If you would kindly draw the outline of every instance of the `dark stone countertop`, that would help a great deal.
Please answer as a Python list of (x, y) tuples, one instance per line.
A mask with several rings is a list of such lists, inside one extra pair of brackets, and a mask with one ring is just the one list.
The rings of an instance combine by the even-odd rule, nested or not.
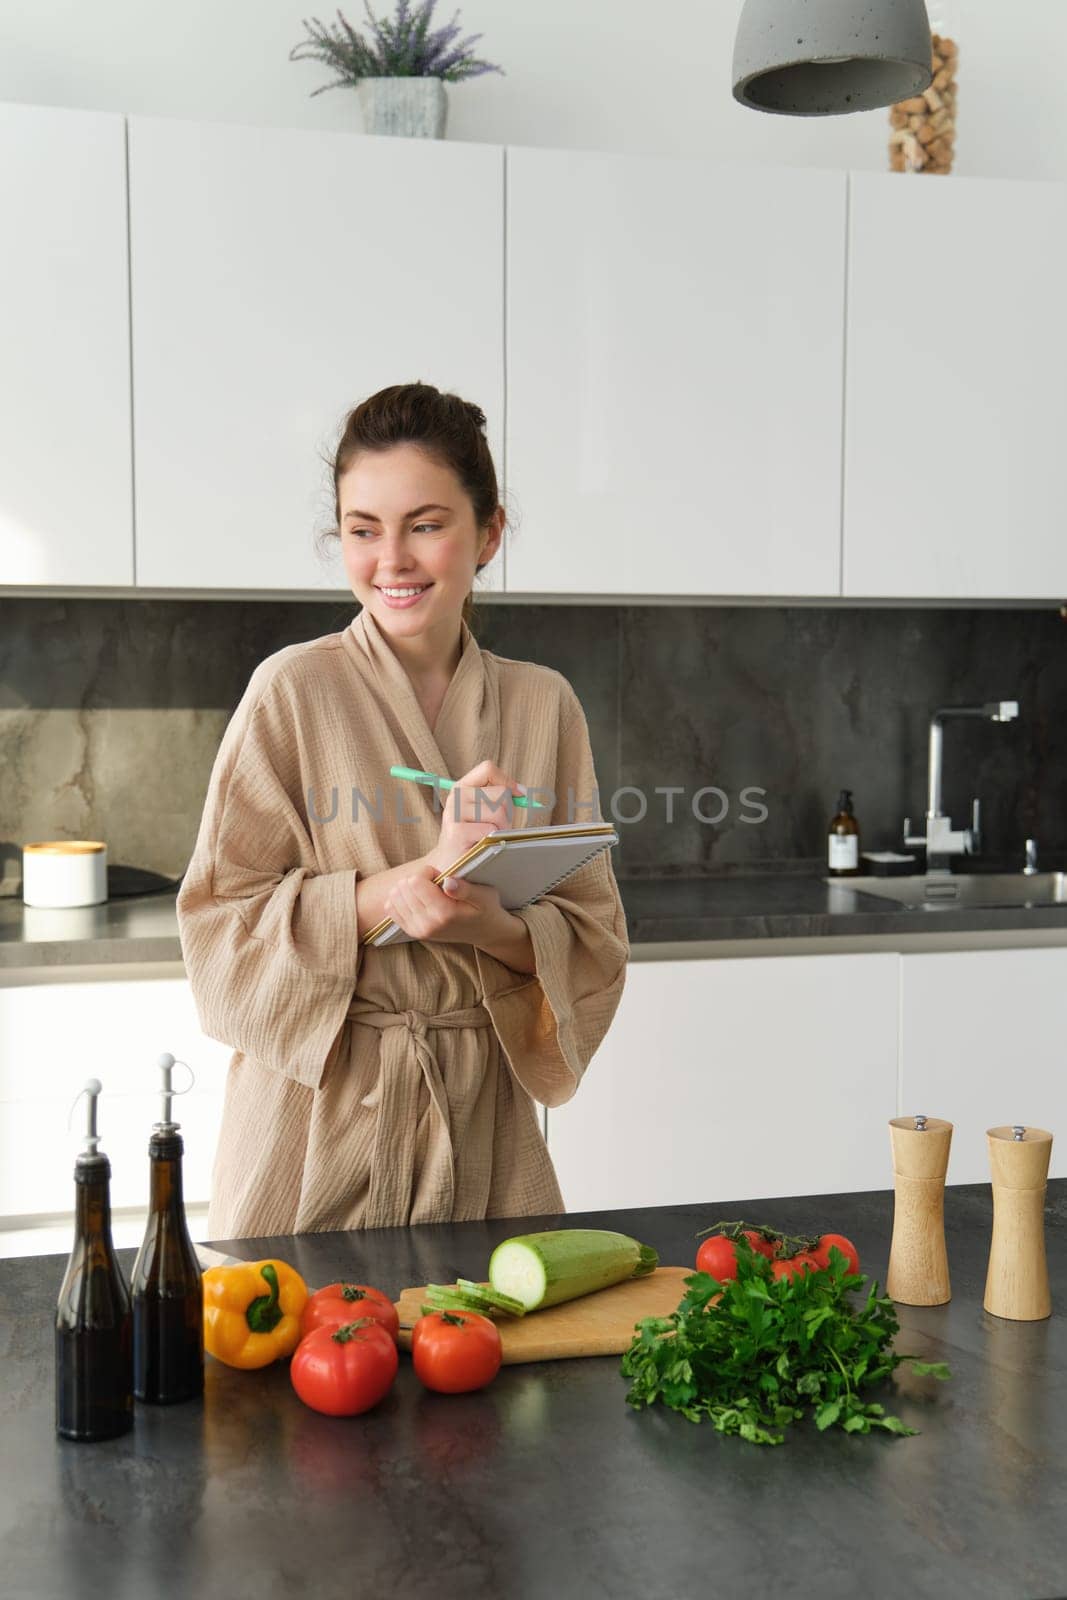
[[(405, 1355), (392, 1394), (365, 1417), (330, 1420), (302, 1406), (283, 1366), (242, 1374), (208, 1359), (204, 1400), (171, 1408), (138, 1407), (131, 1435), (91, 1446), (54, 1436), (52, 1314), (64, 1264), (61, 1256), (0, 1260), (0, 1403), (6, 1472), (0, 1512), (5, 1600), (113, 1600), (113, 1596), (251, 1600), (314, 1594), (320, 1600), (379, 1594), (513, 1596), (518, 1600), (644, 1600), (719, 1593), (743, 1600), (837, 1600), (1046, 1600), (1067, 1588), (1067, 1332), (1067, 1180), (1050, 1182), (1046, 1218), (1054, 1315), (1041, 1323), (1001, 1322), (981, 1309), (992, 1213), (988, 1185), (949, 1187), (944, 1214), (954, 1299), (944, 1308), (901, 1308), (898, 1348), (951, 1365), (952, 1380), (919, 1379), (902, 1367), (881, 1398), (919, 1434), (914, 1437), (819, 1435), (808, 1421), (777, 1447), (752, 1447), (664, 1410), (632, 1411), (617, 1356), (506, 1367), (486, 1390), (458, 1397), (423, 1391)], [(514, 1233), (555, 1225), (619, 1228), (656, 1247), (665, 1266), (693, 1260), (696, 1231), (725, 1216), (765, 1222), (792, 1232), (836, 1228), (854, 1238), (867, 1274), (885, 1283), (893, 1195), (874, 1193), (640, 1209), (226, 1243), (220, 1247), (247, 1260), (276, 1255), (291, 1262), (314, 1287), (341, 1276), (371, 1282), (395, 1295), (404, 1285), (482, 1275), (492, 1246)]]
[(830, 881), (822, 872), (778, 873), (766, 872), (716, 877), (624, 880), (619, 885), (626, 912), (629, 938), (634, 945), (687, 942), (886, 936), (989, 934), (1067, 930), (1067, 903), (1037, 907), (985, 908), (908, 908), (850, 886), (849, 879)]
[[(634, 959), (655, 959), (658, 946), (806, 939), (895, 939), (915, 949), (932, 935), (1025, 937), (1050, 931), (1067, 941), (1067, 903), (1038, 907), (909, 909), (851, 888), (847, 879), (830, 882), (817, 867), (783, 863), (780, 870), (770, 863), (763, 870), (720, 875), (625, 878), (618, 880)], [(182, 961), (175, 909), (175, 889), (147, 895), (112, 899), (97, 906), (54, 910), (24, 907), (20, 898), (0, 897), (0, 969), (23, 970)]]

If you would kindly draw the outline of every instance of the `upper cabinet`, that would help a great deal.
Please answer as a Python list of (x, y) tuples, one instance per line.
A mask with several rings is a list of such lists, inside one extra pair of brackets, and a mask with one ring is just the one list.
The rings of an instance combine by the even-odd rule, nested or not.
[(347, 411), (381, 387), (421, 379), (480, 404), (514, 528), (478, 585), (517, 594), (1058, 601), (1067, 596), (1061, 455), (1067, 435), (1067, 184), (716, 165), (713, 161), (535, 149), (140, 118), (0, 104), (0, 206), (7, 248), (0, 252), (0, 585), (260, 592), (348, 590), (336, 540), (330, 462)]
[(0, 205), (4, 242), (0, 255), (0, 585), (127, 585), (133, 581), (132, 473), (130, 419), (125, 130), (122, 116), (0, 103)]
[(1067, 595), (1063, 457), (1067, 430), (1067, 319), (1063, 311), (1067, 276), (1067, 184), (967, 179), (933, 180), (873, 174), (851, 177), (845, 448), (844, 595), (853, 597), (1058, 598)]
[[(490, 445), (499, 462), (503, 411), (503, 152), (492, 146), (132, 118), (129, 123), (133, 361), (139, 585), (254, 590), (348, 588), (339, 555), (319, 556), (315, 536), (335, 521), (330, 459), (347, 410), (383, 386), (422, 380), (480, 404), (490, 423)], [(502, 581), (498, 560), (485, 577)]]
[(507, 591), (666, 595), (837, 595), (840, 583), (840, 489), (846, 174), (756, 167), (725, 169), (704, 161), (509, 148), (507, 195), (507, 483), (520, 524), (506, 561)]

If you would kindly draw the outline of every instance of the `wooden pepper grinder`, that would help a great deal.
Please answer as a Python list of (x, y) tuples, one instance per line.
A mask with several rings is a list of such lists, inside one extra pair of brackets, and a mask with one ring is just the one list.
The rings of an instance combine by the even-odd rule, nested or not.
[(1045, 1130), (1014, 1125), (987, 1130), (992, 1175), (993, 1229), (984, 1301), (984, 1310), (1004, 1319), (1028, 1321), (1045, 1319), (1052, 1313), (1045, 1245), (1044, 1205), (1053, 1134)]
[(893, 1300), (906, 1305), (930, 1306), (948, 1303), (951, 1293), (944, 1232), (944, 1191), (953, 1124), (940, 1119), (918, 1116), (889, 1119), (893, 1160), (895, 1197), (893, 1231), (885, 1291)]

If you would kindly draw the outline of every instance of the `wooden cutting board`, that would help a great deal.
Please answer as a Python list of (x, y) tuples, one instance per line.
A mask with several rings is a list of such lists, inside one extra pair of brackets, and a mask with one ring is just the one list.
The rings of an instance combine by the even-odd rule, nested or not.
[[(694, 1267), (661, 1266), (645, 1277), (630, 1280), (562, 1304), (516, 1318), (493, 1318), (500, 1332), (504, 1364), (579, 1357), (622, 1354), (631, 1344), (635, 1323), (647, 1316), (665, 1316), (674, 1311), (685, 1293), (684, 1278), (693, 1274)], [(411, 1332), (402, 1325), (412, 1325), (420, 1315), (426, 1286), (405, 1288), (396, 1304), (400, 1320), (399, 1345), (410, 1351)]]

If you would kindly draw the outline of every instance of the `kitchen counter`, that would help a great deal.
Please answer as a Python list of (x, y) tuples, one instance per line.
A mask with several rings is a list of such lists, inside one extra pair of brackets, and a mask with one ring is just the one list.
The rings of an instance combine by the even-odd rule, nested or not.
[[(815, 871), (765, 871), (717, 877), (622, 879), (619, 883), (634, 960), (661, 959), (666, 956), (781, 953), (790, 949), (849, 948), (916, 949), (1067, 941), (1067, 903), (1040, 907), (910, 910), (851, 888), (846, 880), (831, 882)], [(113, 899), (98, 906), (65, 910), (28, 909), (18, 898), (0, 898), (0, 972), (182, 962), (173, 889), (150, 895)]]
[(898, 942), (909, 936), (985, 934), (1049, 931), (1067, 935), (1067, 903), (1042, 907), (909, 909), (851, 887), (847, 879), (831, 882), (823, 874), (766, 872), (719, 877), (627, 880), (620, 883), (630, 940), (637, 946), (693, 942), (887, 938)]
[(113, 898), (99, 905), (66, 909), (28, 907), (17, 897), (0, 898), (0, 973), (5, 969), (36, 969), (137, 964), (148, 962), (180, 963), (182, 959), (175, 906), (176, 891), (172, 889), (147, 895)]
[[(93, 1446), (54, 1437), (51, 1315), (65, 1263), (60, 1256), (0, 1260), (3, 1436), (7, 1463), (2, 1511), (4, 1594), (11, 1600), (220, 1597), (262, 1600), (315, 1593), (319, 1600), (375, 1594), (513, 1596), (518, 1600), (628, 1600), (716, 1593), (775, 1600), (868, 1596), (872, 1600), (1038, 1600), (1063, 1593), (1067, 1562), (1067, 1330), (1067, 1179), (1050, 1183), (1046, 1212), (1054, 1315), (1043, 1323), (1015, 1324), (988, 1316), (981, 1307), (992, 1210), (988, 1185), (948, 1188), (945, 1220), (954, 1299), (944, 1308), (901, 1308), (898, 1348), (951, 1365), (952, 1380), (919, 1379), (902, 1367), (881, 1398), (919, 1434), (914, 1437), (820, 1435), (808, 1421), (776, 1448), (752, 1446), (664, 1410), (632, 1411), (617, 1356), (503, 1368), (487, 1390), (460, 1397), (424, 1392), (404, 1354), (393, 1393), (359, 1419), (328, 1419), (306, 1409), (293, 1393), (284, 1366), (242, 1374), (208, 1359), (204, 1400), (171, 1408), (138, 1407), (132, 1434)], [(280, 1255), (318, 1286), (339, 1276), (372, 1282), (395, 1296), (404, 1285), (482, 1275), (492, 1246), (512, 1233), (556, 1225), (619, 1228), (656, 1247), (664, 1265), (692, 1261), (697, 1229), (739, 1215), (796, 1232), (836, 1226), (855, 1240), (866, 1271), (884, 1284), (893, 1195), (874, 1193), (643, 1209), (256, 1240), (216, 1245), (247, 1260)], [(128, 1275), (134, 1252), (119, 1253)]]

